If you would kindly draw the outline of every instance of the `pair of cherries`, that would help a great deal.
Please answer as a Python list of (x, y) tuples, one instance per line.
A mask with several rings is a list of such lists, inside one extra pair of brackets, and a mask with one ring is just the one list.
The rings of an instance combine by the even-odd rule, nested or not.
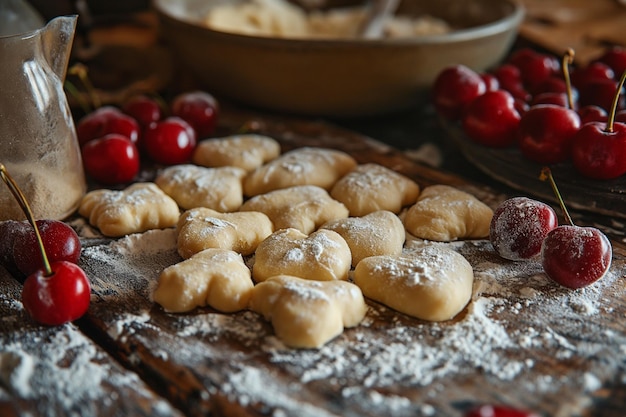
[(86, 115), (78, 121), (76, 128), (78, 140), (82, 150), (83, 165), (87, 175), (99, 183), (109, 185), (124, 184), (133, 180), (139, 172), (141, 163), (141, 154), (144, 153), (155, 163), (166, 165), (180, 164), (189, 161), (199, 138), (205, 138), (212, 134), (216, 127), (219, 109), (218, 101), (211, 95), (201, 90), (178, 94), (172, 101), (168, 109), (159, 101), (146, 95), (133, 96), (120, 107), (108, 106), (101, 107)]
[(91, 287), (85, 273), (78, 265), (81, 252), (81, 244), (78, 236), (72, 228), (63, 222), (55, 220), (35, 220), (26, 199), (4, 165), (0, 164), (0, 176), (17, 200), (27, 217), (28, 221), (7, 220), (0, 223), (0, 264), (23, 283), (22, 302), (27, 312), (38, 322), (48, 325), (58, 325), (75, 320), (83, 316), (89, 307)]
[(500, 204), (494, 212), (490, 229), (490, 240), (497, 253), (506, 260), (523, 261), (540, 257), (543, 268), (549, 278), (563, 286), (573, 289), (585, 287), (601, 279), (608, 272), (612, 259), (612, 247), (608, 237), (595, 227), (582, 227), (575, 225), (569, 215), (549, 169), (544, 167), (540, 178), (549, 180), (561, 207), (567, 224), (559, 226), (556, 213), (550, 206), (542, 202), (525, 197), (513, 197)]
[[(526, 158), (543, 165), (550, 165), (571, 159), (574, 166), (584, 176), (596, 179), (613, 179), (626, 174), (626, 121), (625, 98), (620, 94), (626, 75), (626, 49), (612, 48), (588, 66), (568, 71), (573, 59), (573, 51), (566, 51), (562, 64), (554, 57), (527, 49), (516, 51), (509, 60), (489, 73), (480, 74), (461, 64), (446, 68), (438, 76), (433, 87), (433, 101), (438, 112), (448, 120), (460, 120), (464, 131), (471, 140), (486, 146), (501, 148), (516, 146)], [(615, 78), (622, 73), (620, 80)]]

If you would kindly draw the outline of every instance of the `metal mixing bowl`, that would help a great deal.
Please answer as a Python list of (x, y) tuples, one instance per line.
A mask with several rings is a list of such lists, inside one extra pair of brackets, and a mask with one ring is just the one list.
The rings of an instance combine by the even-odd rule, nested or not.
[(397, 13), (413, 16), (428, 15), (443, 19), (455, 28), (450, 33), (399, 39), (291, 39), (243, 35), (212, 30), (203, 23), (203, 17), (221, 0), (154, 0), (154, 6), (160, 20), (162, 32), (179, 61), (211, 92), (250, 106), (268, 110), (309, 116), (358, 117), (394, 112), (417, 104), (437, 75), (445, 67), (454, 64), (464, 64), (478, 71), (486, 70), (500, 62), (512, 46), (524, 14), (522, 6), (515, 0), (448, 0), (428, 1), (404, 0)]

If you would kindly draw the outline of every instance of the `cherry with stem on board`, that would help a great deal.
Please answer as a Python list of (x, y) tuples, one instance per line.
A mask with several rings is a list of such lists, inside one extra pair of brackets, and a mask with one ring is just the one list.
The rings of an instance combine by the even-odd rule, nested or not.
[(585, 124), (573, 138), (572, 149), (572, 162), (577, 171), (586, 177), (595, 179), (606, 180), (613, 179), (626, 174), (626, 123), (617, 122), (616, 117), (620, 93), (626, 79), (626, 70), (622, 75), (617, 87), (611, 108), (608, 114), (608, 122), (592, 122)]
[(605, 276), (610, 267), (612, 259), (612, 247), (609, 238), (597, 228), (578, 226), (574, 224), (558, 189), (555, 181), (549, 168), (543, 167), (540, 176), (541, 180), (548, 180), (558, 201), (563, 213), (566, 223), (551, 230), (544, 239), (541, 250), (542, 266), (549, 278), (565, 287), (576, 289), (590, 285)]
[[(85, 314), (90, 304), (90, 284), (84, 271), (76, 264), (65, 260), (49, 262), (42, 237), (27, 200), (17, 184), (4, 165), (0, 163), (0, 176), (16, 199), (34, 230), (43, 266), (28, 276), (25, 281), (22, 291), (22, 302), (26, 310), (36, 322), (47, 325), (59, 325), (76, 320)], [(40, 261), (32, 259), (32, 263)]]

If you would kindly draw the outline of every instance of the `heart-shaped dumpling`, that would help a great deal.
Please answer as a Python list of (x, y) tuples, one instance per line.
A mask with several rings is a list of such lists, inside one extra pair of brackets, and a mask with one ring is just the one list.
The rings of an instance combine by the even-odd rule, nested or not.
[(272, 277), (254, 287), (249, 306), (251, 310), (263, 315), (266, 320), (270, 320), (272, 324), (277, 337), (288, 346), (296, 348), (317, 348), (342, 333), (344, 328), (353, 327), (360, 323), (366, 314), (367, 309), (362, 293), (356, 285), (345, 281), (313, 281), (291, 276), (283, 275)]
[(346, 241), (351, 250), (352, 258), (352, 265), (355, 266), (363, 259), (370, 256), (383, 255), (397, 255), (401, 254), (406, 235), (404, 225), (397, 215), (389, 211), (379, 210), (362, 217), (351, 217), (343, 219), (338, 219), (327, 223), (321, 228), (332, 230), (340, 234)]
[(414, 236), (423, 239), (444, 242), (467, 238), (483, 238), (489, 235), (491, 220), (493, 216), (493, 210), (471, 194), (448, 185), (432, 185), (424, 189), (415, 204), (409, 208), (404, 217), (404, 224), (407, 231)]
[(376, 256), (363, 259), (355, 268), (353, 277), (355, 284), (360, 287), (364, 295), (393, 309), (416, 318), (431, 321), (442, 321), (454, 318), (467, 304), (471, 298), (474, 275), (470, 264), (460, 253), (437, 244), (417, 248), (401, 256)]
[(169, 166), (162, 170), (155, 179), (155, 183), (167, 194), (175, 200), (182, 209), (190, 209), (198, 207), (207, 207), (222, 212), (231, 212), (237, 210), (243, 202), (242, 181), (247, 172), (241, 168), (229, 167), (207, 168), (189, 164)]
[(260, 282), (276, 275), (290, 275), (302, 278), (321, 281), (336, 280), (346, 280), (351, 266), (351, 255), (349, 246), (339, 234), (331, 230), (321, 229), (308, 236), (296, 229), (280, 229), (261, 242), (257, 248), (252, 273), (255, 281)]
[(249, 212), (222, 213), (206, 208), (201, 207), (185, 211), (180, 217), (177, 226), (177, 246), (179, 254), (185, 259), (207, 248), (218, 248), (232, 250), (245, 256), (253, 253), (261, 242), (273, 232), (273, 225), (269, 218), (263, 213), (250, 211)]
[(159, 276), (158, 285), (153, 294), (153, 299), (169, 312), (186, 312), (195, 308), (208, 305), (222, 312), (234, 312), (239, 311), (247, 307), (253, 286), (249, 268), (245, 264), (240, 254), (232, 251), (221, 249), (207, 249), (186, 260), (168, 267), (163, 270)]
[(196, 147), (192, 156), (192, 162), (198, 165), (209, 167), (223, 167), (228, 166), (241, 168), (248, 172), (257, 168), (280, 155), (280, 145), (274, 138), (256, 134), (242, 134), (216, 138), (211, 138), (200, 141)]
[(240, 211), (256, 211), (264, 213), (268, 216), (274, 225), (275, 230), (281, 229), (294, 228), (306, 234), (311, 233), (323, 224), (332, 220), (348, 217), (348, 209), (341, 203), (331, 198), (327, 191), (317, 186), (298, 186), (277, 190), (251, 198), (241, 206)]
[(414, 204), (419, 194), (420, 189), (417, 183), (407, 177), (379, 164), (369, 163), (360, 165), (337, 181), (330, 192), (331, 197), (343, 203), (349, 210), (351, 216), (362, 216), (380, 210), (386, 210), (395, 213), (399, 213), (403, 207)]
[(332, 149), (304, 147), (289, 151), (251, 172), (244, 181), (244, 194), (249, 197), (267, 193), (271, 191), (299, 185), (315, 185), (328, 190), (335, 184), (337, 180), (353, 169), (356, 165), (356, 161), (351, 156), (344, 152)]

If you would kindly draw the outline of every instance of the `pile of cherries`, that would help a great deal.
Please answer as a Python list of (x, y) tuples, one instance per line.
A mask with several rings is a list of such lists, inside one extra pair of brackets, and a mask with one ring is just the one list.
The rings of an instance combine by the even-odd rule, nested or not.
[(574, 59), (574, 51), (568, 50), (561, 61), (553, 56), (525, 48), (515, 51), (508, 60), (490, 72), (478, 73), (463, 65), (455, 65), (442, 70), (435, 81), (432, 92), (434, 106), (440, 115), (450, 121), (458, 121), (469, 138), (479, 144), (497, 148), (517, 147), (523, 156), (542, 165), (549, 165), (570, 161), (579, 173), (585, 177), (605, 180), (617, 178), (626, 174), (626, 98), (623, 93), (623, 86), (626, 75), (626, 48), (615, 47), (606, 50), (603, 54), (584, 67), (570, 68)]
[(76, 125), (77, 135), (81, 150), (85, 172), (92, 179), (100, 184), (109, 185), (123, 184), (133, 181), (140, 169), (142, 155), (158, 164), (171, 165), (189, 162), (198, 140), (209, 136), (215, 131), (219, 110), (219, 103), (211, 94), (203, 91), (192, 91), (179, 94), (170, 102), (169, 107), (161, 101), (147, 95), (139, 95), (132, 97), (119, 107), (111, 106), (101, 107), (81, 118)]
[(546, 275), (554, 281), (565, 287), (576, 289), (590, 285), (605, 276), (610, 267), (612, 259), (612, 247), (608, 238), (599, 229), (592, 227), (583, 227), (575, 225), (568, 213), (549, 169), (544, 167), (541, 178), (549, 180), (562, 209), (567, 224), (559, 225), (556, 213), (550, 206), (542, 202), (525, 197), (514, 197), (504, 201), (494, 212), (490, 229), (490, 241), (498, 254), (507, 260), (521, 261), (540, 258)]

